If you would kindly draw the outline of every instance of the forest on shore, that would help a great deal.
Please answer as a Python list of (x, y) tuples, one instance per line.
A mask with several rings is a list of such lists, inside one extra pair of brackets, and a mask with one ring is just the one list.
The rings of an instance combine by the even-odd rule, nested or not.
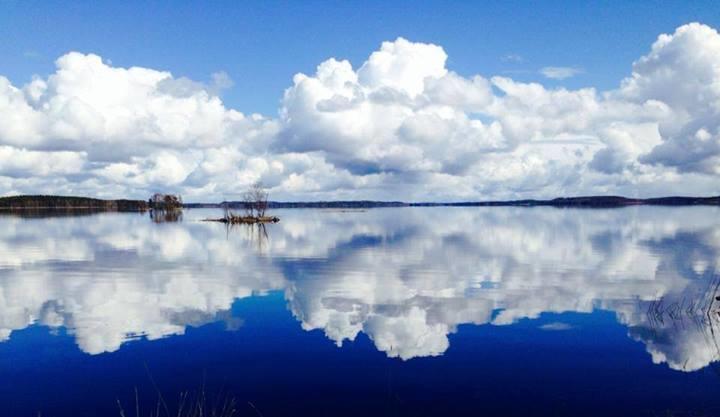
[(149, 206), (147, 201), (122, 199), (116, 200), (106, 200), (83, 197), (65, 196), (35, 195), (21, 195), (23, 196), (0, 197), (0, 210), (45, 210), (49, 209), (56, 210), (73, 210), (80, 209), (114, 211), (142, 211), (147, 210)]

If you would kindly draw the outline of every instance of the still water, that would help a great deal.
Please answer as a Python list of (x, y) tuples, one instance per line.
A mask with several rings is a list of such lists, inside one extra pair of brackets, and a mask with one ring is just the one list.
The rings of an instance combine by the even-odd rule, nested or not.
[(134, 417), (137, 404), (143, 416), (154, 410), (160, 393), (172, 409), (184, 390), (235, 398), (239, 416), (448, 416), (720, 416), (720, 300), (720, 209), (713, 207), (635, 207), (605, 210), (500, 207), (492, 208), (398, 208), (351, 211), (298, 209), (273, 211), (282, 221), (265, 227), (233, 227), (199, 220), (221, 214), (213, 210), (187, 210), (178, 222), (153, 221), (147, 214), (110, 213), (55, 217), (0, 216), (0, 400), (2, 416), (119, 416), (118, 401)]

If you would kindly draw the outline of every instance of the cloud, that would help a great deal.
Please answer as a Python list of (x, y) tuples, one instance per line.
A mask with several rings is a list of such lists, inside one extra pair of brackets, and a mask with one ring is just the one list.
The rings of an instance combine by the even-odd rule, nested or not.
[(42, 54), (34, 50), (25, 50), (27, 51), (23, 51), (22, 56), (27, 59), (32, 60), (36, 60), (42, 58)]
[[(456, 200), (518, 198), (607, 193), (646, 196), (683, 193), (715, 194), (720, 168), (720, 135), (718, 63), (720, 35), (708, 26), (692, 22), (658, 38), (647, 54), (628, 67), (628, 74), (613, 90), (550, 88), (539, 83), (520, 82), (504, 76), (458, 74), (447, 66), (448, 57), (442, 46), (399, 38), (382, 44), (358, 65), (334, 57), (320, 63), (312, 74), (297, 73), (283, 95), (277, 117), (244, 114), (226, 106), (220, 95), (233, 84), (224, 72), (213, 73), (208, 84), (157, 69), (116, 67), (97, 55), (71, 52), (57, 59), (55, 72), (17, 87), (0, 75), (0, 145), (6, 154), (43, 155), (63, 168), (32, 171), (16, 166), (0, 170), (0, 193), (86, 193), (94, 196), (143, 198), (155, 191), (180, 192), (190, 200), (219, 200), (236, 197), (244, 187), (259, 179), (268, 184), (275, 199), (353, 199)], [(576, 67), (547, 67), (541, 71), (556, 80), (578, 74)]]
[(35, 177), (44, 177), (67, 174), (82, 174), (86, 156), (83, 152), (68, 152), (64, 151), (54, 152), (31, 151), (24, 149), (20, 149), (8, 146), (0, 146), (0, 175), (12, 178)]
[(511, 53), (505, 55), (501, 57), (501, 61), (505, 62), (516, 63), (521, 63), (525, 61), (523, 57), (522, 56), (518, 54)]
[(641, 158), (641, 162), (677, 168), (681, 172), (694, 172), (716, 175), (720, 174), (720, 70), (720, 36), (715, 29), (695, 23), (680, 27), (671, 35), (661, 35), (653, 45), (650, 52), (634, 63), (632, 75), (623, 81), (620, 93), (626, 100), (660, 102), (669, 107), (669, 117), (658, 122), (663, 142)]
[(573, 77), (584, 72), (582, 69), (573, 67), (560, 67), (551, 66), (547, 67), (540, 68), (540, 73), (547, 78), (557, 80), (562, 80)]

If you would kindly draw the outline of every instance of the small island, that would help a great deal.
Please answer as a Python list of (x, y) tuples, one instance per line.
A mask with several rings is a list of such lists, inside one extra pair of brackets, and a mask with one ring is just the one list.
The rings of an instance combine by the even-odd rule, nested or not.
[(253, 224), (276, 223), (280, 220), (275, 216), (267, 216), (266, 212), (269, 207), (268, 198), (269, 200), (269, 192), (265, 191), (262, 183), (258, 182), (253, 185), (251, 189), (247, 191), (243, 194), (243, 200), (241, 206), (244, 211), (244, 215), (238, 215), (233, 212), (229, 204), (223, 204), (224, 214), (223, 218), (210, 218), (204, 220), (230, 224)]

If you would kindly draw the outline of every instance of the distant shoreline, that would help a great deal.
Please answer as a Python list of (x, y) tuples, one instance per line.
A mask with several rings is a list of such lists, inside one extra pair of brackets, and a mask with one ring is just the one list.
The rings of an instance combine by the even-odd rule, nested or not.
[[(585, 196), (581, 197), (565, 197), (546, 200), (532, 199), (496, 201), (434, 202), (375, 201), (367, 200), (299, 202), (286, 202), (272, 201), (268, 202), (269, 208), (351, 208), (414, 207), (493, 207), (506, 206), (529, 207), (539, 206), (593, 208), (610, 208), (643, 205), (668, 206), (694, 206), (699, 205), (720, 206), (720, 196), (706, 197), (683, 197), (677, 196), (641, 199), (616, 196)], [(113, 211), (146, 211), (150, 209), (147, 201), (126, 199), (106, 200), (83, 197), (64, 196), (21, 195), (23, 196), (0, 197), (0, 210), (90, 210)], [(244, 203), (239, 201), (228, 201), (220, 203), (188, 203), (183, 205), (184, 208), (242, 208)]]
[[(618, 196), (584, 196), (582, 197), (564, 197), (546, 200), (532, 199), (496, 201), (437, 202), (372, 201), (368, 200), (346, 201), (294, 202), (284, 202), (272, 201), (268, 203), (270, 208), (371, 208), (394, 207), (497, 207), (506, 206), (529, 207), (539, 206), (562, 207), (607, 208), (622, 207), (642, 205), (671, 206), (686, 206), (703, 205), (720, 206), (720, 196), (704, 197), (687, 197), (675, 196), (643, 199), (629, 198)], [(241, 208), (244, 203), (236, 201), (217, 203), (195, 203), (185, 204), (184, 207), (191, 208)]]
[(52, 210), (56, 211), (63, 210), (108, 211), (139, 212), (148, 210), (149, 206), (147, 201), (122, 199), (114, 200), (105, 200), (93, 198), (70, 196), (28, 195), (19, 195), (21, 196), (0, 197), (0, 211), (21, 211), (32, 210), (45, 211)]

